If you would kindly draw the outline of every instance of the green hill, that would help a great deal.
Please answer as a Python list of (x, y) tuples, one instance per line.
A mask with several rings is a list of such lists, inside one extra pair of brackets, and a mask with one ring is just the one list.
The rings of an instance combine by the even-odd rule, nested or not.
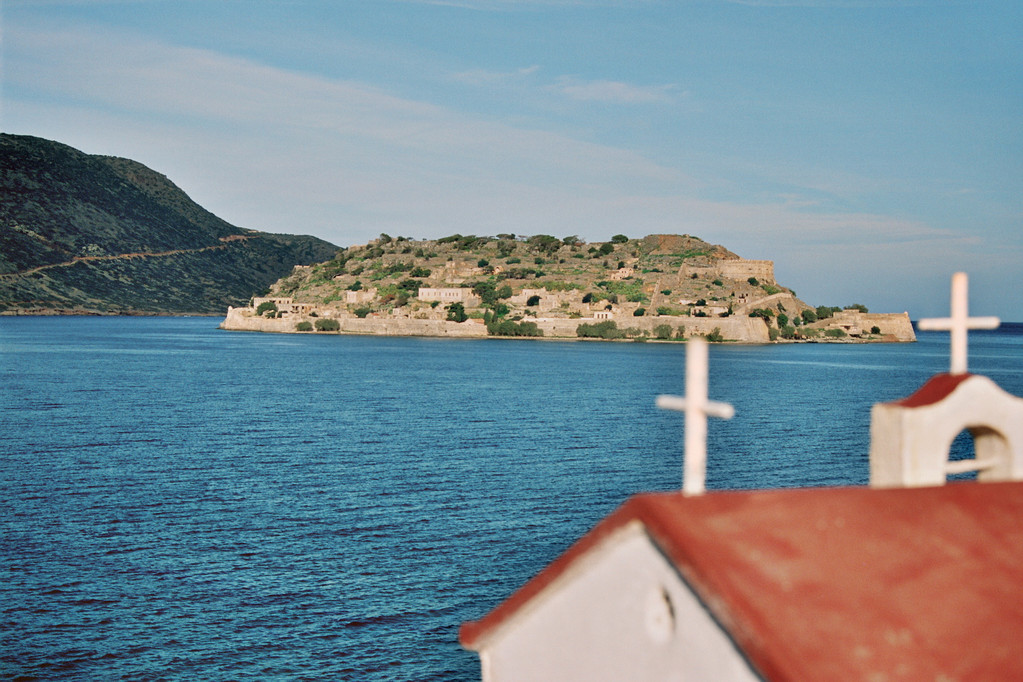
[(0, 134), (0, 310), (8, 312), (195, 313), (222, 313), (228, 305), (242, 305), (298, 265), (319, 262), (333, 257), (338, 247), (314, 237), (272, 234), (234, 227), (200, 207), (166, 177), (132, 160), (86, 154), (63, 144), (34, 137)]

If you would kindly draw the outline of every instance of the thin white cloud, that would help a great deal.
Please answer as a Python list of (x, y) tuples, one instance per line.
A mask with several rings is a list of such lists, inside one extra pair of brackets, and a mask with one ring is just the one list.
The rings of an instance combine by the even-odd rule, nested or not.
[(605, 80), (583, 81), (567, 76), (559, 79), (550, 89), (573, 100), (627, 104), (643, 104), (668, 102), (672, 100), (676, 89), (674, 85), (640, 86), (618, 81)]
[(472, 86), (484, 86), (501, 85), (511, 83), (519, 83), (540, 71), (539, 65), (534, 65), (507, 72), (477, 69), (457, 73), (452, 76), (453, 80)]

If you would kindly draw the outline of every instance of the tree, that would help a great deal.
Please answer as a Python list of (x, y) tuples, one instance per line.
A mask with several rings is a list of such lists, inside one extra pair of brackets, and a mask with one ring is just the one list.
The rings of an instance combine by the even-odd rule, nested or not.
[(863, 313), (868, 313), (869, 311), (865, 305), (857, 303), (855, 303), (845, 308), (848, 310), (856, 310)]
[(531, 236), (527, 241), (527, 243), (543, 253), (552, 254), (556, 253), (562, 247), (562, 241), (557, 238), (550, 235), (542, 235)]
[[(278, 312), (278, 308), (275, 302), (271, 301), (263, 301), (257, 308), (255, 313), (259, 316), (263, 316), (267, 312), (276, 313)], [(275, 315), (271, 315), (272, 318)]]
[(598, 257), (605, 256), (611, 254), (614, 250), (614, 246), (610, 243), (603, 243), (597, 251)]
[(482, 268), (486, 267), (489, 265), (489, 261), (486, 259), (481, 258), (477, 262), (477, 267)]
[(877, 335), (881, 334), (881, 329), (877, 326), (876, 325), (871, 327), (871, 329), (870, 333), (873, 335)]
[(630, 240), (626, 235), (622, 234), (617, 234), (611, 237), (611, 242), (617, 244), (622, 244), (626, 243)]
[(815, 322), (817, 319), (817, 315), (815, 310), (811, 309), (806, 309), (801, 312), (801, 317), (804, 324), (809, 324)]
[(316, 320), (315, 325), (316, 330), (322, 332), (339, 331), (340, 327), (340, 323), (337, 320), (322, 318)]
[(533, 295), (527, 299), (526, 304), (527, 307), (537, 306), (540, 302), (540, 295)]
[(668, 324), (661, 324), (654, 327), (653, 332), (654, 335), (657, 339), (666, 340), (671, 338), (672, 331), (672, 327)]
[(724, 341), (724, 337), (722, 336), (721, 331), (719, 327), (715, 327), (705, 338), (709, 342), (719, 343)]
[(492, 307), (497, 302), (497, 291), (496, 286), (493, 282), (487, 281), (475, 283), (472, 287), (473, 293), (479, 296), (484, 306)]
[(753, 286), (759, 286), (759, 282), (757, 278), (753, 277), (749, 277), (747, 281), (747, 282)]
[(841, 308), (830, 306), (818, 306), (816, 309), (816, 316), (818, 320), (822, 320), (827, 318), (832, 317), (835, 312), (840, 312)]
[(300, 332), (309, 332), (313, 330), (312, 324), (308, 321), (300, 321), (296, 326), (296, 330)]
[(368, 307), (359, 307), (354, 310), (355, 315), (360, 318), (366, 318), (371, 311), (372, 313), (372, 309)]
[(640, 316), (644, 316), (646, 311), (644, 307), (639, 307), (634, 311), (633, 315), (638, 317)]
[(624, 332), (618, 329), (617, 325), (614, 321), (608, 320), (593, 324), (580, 324), (577, 328), (577, 337), (585, 338), (619, 339), (624, 337)]
[(446, 320), (460, 323), (466, 320), (467, 316), (464, 310), (464, 305), (460, 302), (455, 302), (446, 307), (448, 312)]

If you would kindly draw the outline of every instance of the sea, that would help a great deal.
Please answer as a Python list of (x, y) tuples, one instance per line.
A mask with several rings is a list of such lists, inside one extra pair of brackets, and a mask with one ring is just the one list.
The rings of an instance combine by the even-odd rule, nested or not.
[[(632, 494), (681, 487), (683, 415), (655, 408), (657, 395), (684, 393), (685, 344), (365, 337), (329, 334), (281, 335), (222, 331), (215, 318), (123, 317), (0, 317), (0, 678), (19, 680), (479, 680), (478, 657), (458, 646), (458, 625), (486, 614)], [(867, 484), (870, 405), (907, 396), (949, 365), (948, 334), (926, 331), (912, 344), (713, 345), (710, 350), (710, 398), (734, 405), (734, 419), (709, 421), (707, 485), (710, 490)], [(988, 375), (1008, 391), (1023, 396), (1023, 324), (970, 333), (970, 371)], [(964, 432), (954, 445), (968, 457), (973, 442)]]

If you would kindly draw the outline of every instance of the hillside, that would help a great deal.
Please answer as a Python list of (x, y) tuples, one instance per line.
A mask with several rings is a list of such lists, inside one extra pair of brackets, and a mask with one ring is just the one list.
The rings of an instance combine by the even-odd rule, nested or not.
[(219, 313), (231, 305), (241, 305), (299, 265), (331, 259), (338, 247), (312, 237), (264, 233), (235, 227), (200, 207), (166, 177), (132, 160), (86, 154), (63, 144), (33, 137), (0, 134), (0, 312)]
[(383, 235), (369, 244), (341, 249), (331, 261), (299, 267), (272, 286), (268, 297), (254, 299), (250, 308), (230, 310), (224, 328), (287, 332), (316, 329), (358, 333), (471, 336), (519, 336), (682, 339), (698, 334), (716, 340), (756, 341), (825, 339), (849, 336), (870, 340), (908, 340), (912, 333), (907, 316), (865, 316), (866, 311), (811, 307), (775, 280), (772, 261), (745, 260), (725, 248), (689, 235), (652, 235), (636, 240), (619, 234), (609, 242), (587, 244), (574, 236), (561, 239), (546, 235), (527, 237), (506, 234), (493, 237), (455, 235), (437, 240), (417, 241)]

